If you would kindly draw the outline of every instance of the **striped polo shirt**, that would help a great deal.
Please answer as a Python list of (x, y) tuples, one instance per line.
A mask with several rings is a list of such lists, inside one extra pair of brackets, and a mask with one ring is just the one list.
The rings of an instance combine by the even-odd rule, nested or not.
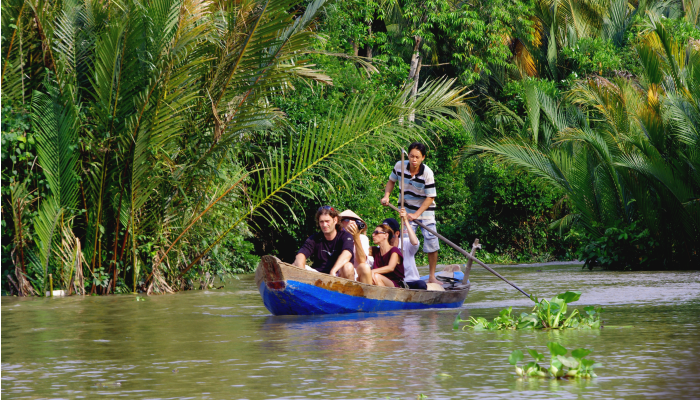
[[(418, 173), (412, 177), (409, 171), (409, 162), (405, 161), (403, 182), (404, 186), (404, 201), (407, 212), (412, 213), (419, 209), (427, 197), (436, 197), (436, 191), (433, 171), (424, 164), (420, 165)], [(425, 223), (435, 222), (435, 214), (436, 204), (434, 200), (427, 210), (424, 211), (418, 219)], [(397, 182), (398, 178), (401, 173), (401, 161), (398, 161), (395, 166), (389, 178), (393, 182)]]

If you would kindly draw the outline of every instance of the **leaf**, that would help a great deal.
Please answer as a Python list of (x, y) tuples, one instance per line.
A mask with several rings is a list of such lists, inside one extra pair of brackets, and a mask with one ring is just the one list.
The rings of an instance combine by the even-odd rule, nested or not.
[(550, 351), (553, 356), (562, 355), (562, 356), (566, 355), (567, 351), (563, 346), (556, 342), (549, 342), (548, 345), (547, 345)]
[(563, 300), (566, 303), (570, 303), (579, 300), (580, 296), (581, 296), (581, 292), (566, 291), (565, 293), (557, 295), (556, 298)]
[(580, 348), (573, 351), (572, 352), (572, 356), (577, 359), (581, 359), (587, 355), (591, 353), (591, 351), (587, 349)]
[(37, 144), (37, 159), (42, 168), (49, 186), (51, 193), (55, 198), (59, 207), (70, 210), (77, 206), (78, 196), (78, 185), (77, 168), (78, 152), (74, 151), (78, 142), (75, 111), (70, 102), (62, 99), (56, 89), (50, 87), (50, 94), (35, 92), (32, 99), (32, 122), (38, 137)]
[(581, 363), (583, 367), (588, 369), (590, 367), (596, 363), (593, 360), (583, 359), (582, 358)]
[(557, 368), (558, 369), (562, 369), (563, 365), (557, 358), (555, 358), (551, 360), (551, 364), (552, 366)]
[(461, 311), (460, 311), (455, 318), (455, 319), (453, 323), (453, 330), (457, 330), (459, 329), (459, 325), (462, 320), (461, 319)]
[(535, 323), (532, 321), (522, 321), (517, 325), (517, 329), (532, 329), (535, 327)]
[(538, 353), (536, 350), (532, 349), (528, 349), (529, 354), (533, 357), (536, 361), (537, 362), (543, 359), (544, 359), (544, 354)]
[(523, 360), (524, 356), (523, 352), (519, 350), (515, 350), (510, 354), (509, 358), (509, 362), (511, 365), (515, 365), (519, 362)]
[(558, 354), (557, 358), (562, 364), (571, 369), (575, 369), (578, 368), (579, 362), (580, 361), (578, 361), (572, 357), (567, 357), (559, 355)]

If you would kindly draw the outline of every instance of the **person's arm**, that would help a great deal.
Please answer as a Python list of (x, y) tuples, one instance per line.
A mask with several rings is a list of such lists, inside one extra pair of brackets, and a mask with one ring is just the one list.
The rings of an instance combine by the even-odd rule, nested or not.
[(407, 228), (408, 235), (410, 243), (414, 246), (418, 246), (420, 242), (419, 241), (408, 219), (408, 215), (405, 209), (406, 208), (402, 208), (400, 212), (400, 216), (404, 223), (404, 224)]
[(434, 197), (427, 197), (422, 203), (420, 208), (415, 212), (407, 215), (410, 221), (414, 220), (419, 218), (422, 213), (427, 210), (434, 201)]
[(331, 276), (335, 276), (336, 274), (342, 266), (349, 262), (352, 258), (352, 254), (353, 253), (346, 249), (344, 250), (343, 250), (341, 254), (336, 261), (336, 262), (333, 267), (329, 273)]
[(420, 217), (424, 211), (426, 211), (433, 203), (436, 196), (435, 180), (433, 175), (432, 170), (428, 169), (424, 175), (425, 183), (425, 195), (427, 196), (417, 211), (413, 213), (408, 215), (409, 220), (411, 221)]
[(302, 253), (298, 253), (296, 256), (294, 263), (294, 265), (298, 267), (298, 268), (305, 269), (306, 265), (306, 259), (307, 259), (306, 255)]
[(367, 236), (363, 234), (360, 234), (361, 246), (363, 250), (363, 251), (367, 256), (368, 261), (369, 259), (370, 254), (369, 251), (370, 247), (369, 240)]
[(384, 196), (381, 200), (381, 204), (386, 205), (390, 204), (389, 203), (389, 197), (395, 186), (395, 182), (391, 180), (389, 180), (386, 185), (385, 188), (384, 193), (385, 191)]
[(388, 265), (380, 268), (373, 269), (372, 272), (374, 273), (385, 274), (394, 271), (399, 262), (399, 256), (395, 251), (391, 256)]
[(314, 252), (315, 243), (312, 239), (313, 235), (306, 240), (298, 252), (295, 259), (294, 265), (302, 269), (306, 269), (306, 261)]
[(351, 221), (346, 228), (345, 228), (347, 232), (351, 234), (353, 238), (355, 251), (355, 256), (358, 265), (366, 262), (367, 258), (362, 244), (361, 237), (360, 233), (355, 222)]
[(398, 177), (396, 169), (396, 165), (395, 165), (389, 177), (389, 179), (385, 187), (384, 193), (384, 197), (380, 201), (382, 205), (388, 205), (389, 203), (389, 197), (395, 186), (396, 181), (400, 178)]

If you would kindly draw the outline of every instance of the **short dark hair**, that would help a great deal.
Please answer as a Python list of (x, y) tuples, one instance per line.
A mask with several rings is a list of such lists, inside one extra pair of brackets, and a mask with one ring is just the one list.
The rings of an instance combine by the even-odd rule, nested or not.
[[(319, 219), (321, 215), (328, 215), (332, 218), (337, 218), (339, 213), (333, 207), (327, 206), (321, 206), (317, 211), (315, 215), (315, 219), (316, 225), (319, 225)], [(339, 219), (337, 224), (336, 222), (336, 230), (340, 231), (341, 227)]]
[(395, 232), (399, 232), (400, 230), (400, 225), (396, 219), (392, 218), (388, 218), (382, 221), (382, 225), (388, 225), (394, 233)]
[(427, 155), (427, 150), (425, 145), (419, 142), (413, 142), (408, 148), (408, 150), (409, 154), (411, 150), (415, 149), (419, 150), (424, 157)]

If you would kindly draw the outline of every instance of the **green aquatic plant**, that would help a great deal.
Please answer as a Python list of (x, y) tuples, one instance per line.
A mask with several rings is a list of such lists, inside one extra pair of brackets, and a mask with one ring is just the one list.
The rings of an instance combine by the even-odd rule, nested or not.
[(576, 301), (580, 298), (581, 292), (568, 291), (554, 297), (550, 300), (543, 299), (539, 300), (535, 295), (531, 297), (536, 304), (531, 313), (522, 313), (518, 316), (512, 314), (512, 307), (500, 311), (499, 315), (490, 322), (482, 317), (471, 317), (467, 320), (462, 320), (458, 313), (453, 325), (453, 329), (458, 329), (461, 322), (467, 322), (463, 329), (469, 327), (475, 330), (507, 330), (530, 329), (600, 329), (602, 321), (599, 316), (604, 310), (600, 307), (590, 306), (584, 307), (585, 316), (575, 309), (567, 316), (568, 303)]
[(545, 359), (545, 355), (532, 349), (528, 349), (528, 353), (536, 360), (525, 364), (522, 368), (517, 365), (524, 357), (523, 351), (518, 350), (514, 350), (509, 357), (509, 363), (514, 366), (517, 375), (523, 377), (548, 377), (556, 379), (567, 378), (588, 378), (595, 377), (594, 369), (601, 366), (602, 364), (583, 358), (592, 352), (587, 349), (580, 348), (572, 351), (571, 356), (566, 357), (567, 351), (563, 346), (556, 342), (549, 342), (548, 345), (551, 355), (549, 368), (543, 367), (538, 363)]

